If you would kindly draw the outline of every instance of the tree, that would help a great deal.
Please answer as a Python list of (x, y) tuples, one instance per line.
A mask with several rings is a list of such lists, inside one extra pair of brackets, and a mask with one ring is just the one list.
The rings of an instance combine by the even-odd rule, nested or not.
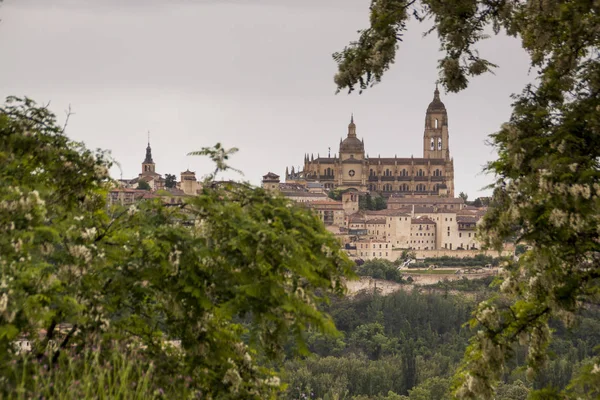
[[(437, 31), (445, 56), (439, 61), (440, 83), (449, 91), (456, 92), (466, 88), (470, 78), (490, 71), (495, 65), (479, 56), (476, 48), (491, 28), (496, 35), (501, 31), (520, 38), (531, 59), (531, 67), (539, 72), (536, 82), (525, 87), (521, 94), (515, 96), (511, 118), (491, 139), (499, 154), (498, 160), (489, 164), (486, 169), (496, 175), (491, 203), (481, 225), (481, 236), (488, 247), (500, 248), (504, 240), (516, 236), (516, 242), (525, 241), (532, 247), (525, 256), (507, 265), (502, 295), (481, 304), (472, 323), (477, 333), (466, 354), (464, 366), (457, 375), (455, 394), (462, 398), (493, 398), (492, 391), (517, 340), (529, 346), (527, 361), (530, 375), (544, 365), (551, 336), (548, 322), (552, 316), (572, 323), (581, 308), (597, 304), (600, 273), (600, 211), (600, 112), (600, 36), (597, 31), (600, 21), (598, 3), (583, 0), (542, 2), (528, 1), (445, 0), (371, 0), (370, 28), (360, 31), (359, 39), (334, 55), (339, 69), (334, 79), (338, 89), (363, 90), (379, 81), (395, 59), (397, 46), (410, 18), (433, 20), (434, 27), (428, 32)], [(575, 377), (574, 384), (586, 385)]]
[(387, 208), (387, 201), (380, 195), (376, 197), (375, 200), (374, 206), (375, 210), (382, 210)]
[(177, 183), (176, 178), (176, 176), (172, 174), (165, 174), (165, 182), (164, 186), (167, 188), (175, 188)]
[(459, 198), (464, 199), (462, 200), (466, 203), (468, 199), (468, 195), (466, 193), (462, 192), (459, 193)]
[[(31, 353), (40, 369), (81, 364), (81, 357), (89, 351), (99, 352), (102, 365), (111, 357), (112, 342), (137, 350), (131, 365), (155, 367), (150, 383), (154, 389), (172, 391), (164, 395), (179, 398), (181, 388), (209, 398), (273, 398), (281, 388), (275, 371), (258, 364), (258, 359), (276, 359), (291, 336), (300, 349), (305, 348), (304, 333), (308, 326), (321, 333), (337, 334), (333, 322), (319, 308), (330, 296), (344, 293), (343, 276), (352, 276), (352, 264), (342, 252), (336, 239), (327, 233), (320, 220), (310, 212), (264, 190), (241, 183), (206, 184), (201, 193), (180, 207), (165, 207), (160, 200), (147, 201), (124, 208), (106, 208), (106, 191), (113, 184), (108, 176), (109, 161), (104, 153), (92, 153), (81, 144), (70, 141), (56, 124), (55, 116), (29, 99), (10, 98), (0, 109), (0, 254), (0, 398), (22, 389), (25, 397), (35, 397), (39, 378), (27, 364), (27, 356), (16, 355), (12, 345), (25, 334), (33, 347)], [(205, 151), (220, 160), (231, 151), (220, 148)], [(69, 380), (80, 375), (66, 371), (61, 377)], [(217, 171), (227, 171), (227, 165), (220, 163)], [(60, 361), (73, 355), (73, 363)]]
[(138, 183), (138, 185), (136, 189), (140, 190), (144, 190), (148, 191), (151, 190), (149, 183), (143, 180), (139, 180)]

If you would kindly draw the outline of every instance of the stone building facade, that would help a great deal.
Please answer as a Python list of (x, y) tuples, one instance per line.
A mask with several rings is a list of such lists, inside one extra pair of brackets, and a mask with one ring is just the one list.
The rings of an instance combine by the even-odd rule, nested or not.
[(339, 155), (325, 157), (305, 155), (303, 171), (286, 170), (286, 182), (304, 184), (317, 181), (323, 183), (326, 189), (355, 189), (361, 192), (378, 192), (388, 196), (393, 193), (398, 193), (406, 197), (454, 197), (454, 167), (449, 148), (448, 116), (445, 106), (440, 100), (439, 91), (436, 86), (433, 99), (426, 110), (423, 140), (423, 158), (381, 157), (368, 157), (365, 152), (364, 140), (358, 138), (353, 116), (348, 127), (348, 134), (344, 140), (340, 140)]

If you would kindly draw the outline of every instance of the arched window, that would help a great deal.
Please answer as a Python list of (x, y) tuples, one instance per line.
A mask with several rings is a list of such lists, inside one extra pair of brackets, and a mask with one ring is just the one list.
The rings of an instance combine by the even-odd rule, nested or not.
[(407, 184), (402, 184), (400, 187), (400, 191), (406, 192), (409, 191), (409, 188)]
[(386, 169), (385, 172), (385, 176), (392, 176), (392, 172), (388, 169)]
[(434, 122), (434, 125), (437, 130), (438, 127), (438, 119), (436, 118)]
[(442, 139), (440, 138), (438, 138), (438, 150), (442, 150)]
[(438, 177), (442, 176), (441, 170), (437, 169), (434, 172), (434, 176)]
[(383, 190), (386, 191), (392, 191), (392, 185), (390, 184), (385, 184)]
[(421, 169), (420, 168), (417, 172), (417, 176), (421, 177), (424, 176), (424, 171)]
[(422, 192), (426, 191), (425, 185), (423, 184), (418, 184), (416, 187), (416, 191), (418, 192)]
[(405, 169), (403, 169), (402, 172), (402, 176), (407, 176), (408, 174), (407, 170)]
[(431, 138), (430, 149), (430, 150), (434, 150), (435, 148), (434, 138)]
[(375, 171), (372, 169), (370, 169), (369, 176), (375, 176)]

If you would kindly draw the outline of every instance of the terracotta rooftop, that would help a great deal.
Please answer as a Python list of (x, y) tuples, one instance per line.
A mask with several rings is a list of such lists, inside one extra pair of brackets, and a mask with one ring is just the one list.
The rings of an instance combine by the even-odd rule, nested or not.
[(415, 198), (399, 197), (393, 196), (388, 199), (388, 203), (407, 204), (464, 204), (464, 200), (461, 198), (446, 198), (442, 197), (430, 198)]

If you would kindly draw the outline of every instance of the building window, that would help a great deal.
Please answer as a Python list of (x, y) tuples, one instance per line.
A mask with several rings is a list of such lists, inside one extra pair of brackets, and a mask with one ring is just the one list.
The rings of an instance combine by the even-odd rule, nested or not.
[(450, 236), (450, 232), (448, 230), (447, 235), (448, 236)]

